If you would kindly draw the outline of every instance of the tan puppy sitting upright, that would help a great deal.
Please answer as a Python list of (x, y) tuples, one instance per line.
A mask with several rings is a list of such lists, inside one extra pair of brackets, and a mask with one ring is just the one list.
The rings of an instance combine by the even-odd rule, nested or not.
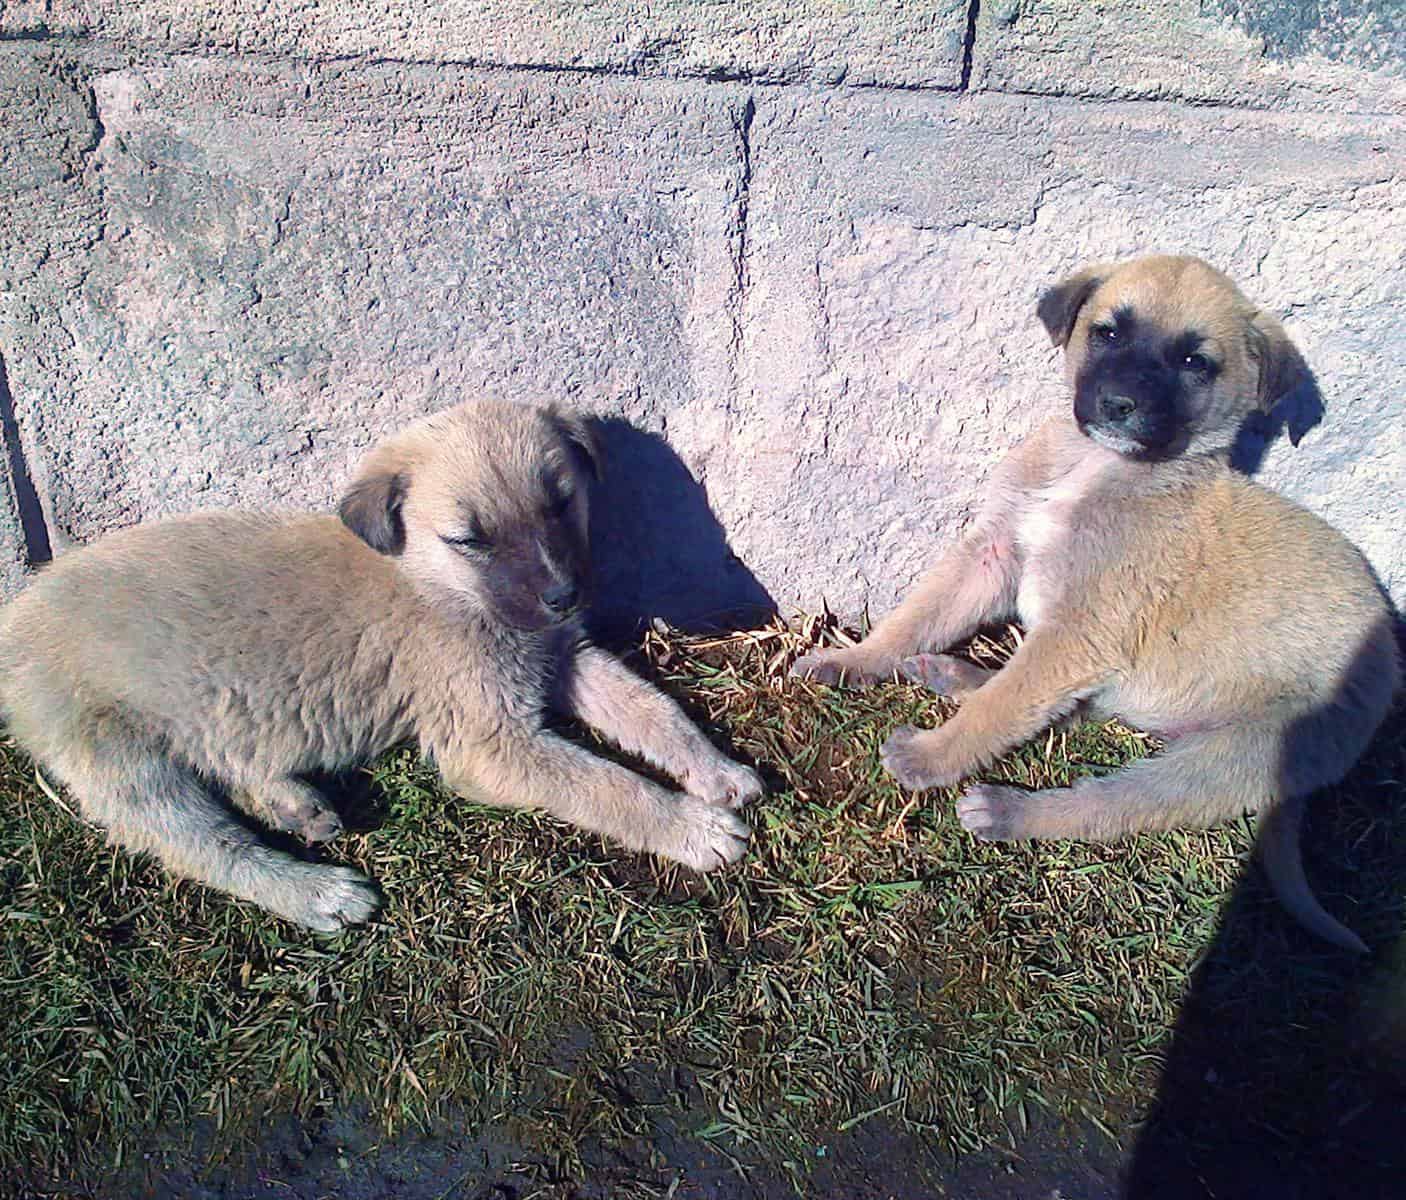
[[(481, 802), (539, 808), (627, 845), (708, 871), (740, 857), (749, 831), (733, 809), (762, 791), (756, 774), (716, 751), (675, 704), (586, 639), (580, 618), (587, 573), (587, 483), (599, 460), (588, 430), (575, 418), (526, 406), (478, 401), (447, 410), (392, 437), (367, 455), (336, 516), (211, 513), (132, 528), (60, 557), (0, 617), (0, 704), (14, 737), (70, 789), (87, 816), (132, 850), (153, 852), (172, 870), (324, 932), (365, 920), (376, 908), (377, 894), (355, 870), (297, 860), (268, 846), (206, 788), (214, 780), (266, 823), (317, 842), (336, 835), (341, 821), (301, 774), (347, 767), (412, 736), (434, 760), (450, 788)], [(545, 729), (549, 706), (574, 716), (680, 781), (686, 793), (674, 793)]]
[[(1229, 452), (1248, 415), (1292, 389), (1305, 367), (1276, 320), (1253, 307), (1226, 277), (1195, 258), (1151, 257), (1082, 271), (1046, 293), (1037, 312), (1055, 344), (1063, 347), (1074, 412), (1047, 422), (998, 465), (969, 534), (860, 645), (802, 657), (792, 673), (829, 682), (864, 682), (899, 673), (964, 701), (956, 716), (935, 730), (897, 729), (883, 748), (883, 763), (904, 786), (918, 789), (953, 785), (1077, 709), (1122, 718), (1167, 740), (1166, 751), (1111, 774), (1036, 793), (990, 784), (970, 785), (957, 804), (961, 823), (978, 837), (1107, 839), (1132, 832), (1220, 822), (1246, 811), (1265, 810), (1261, 847), (1271, 880), (1285, 906), (1310, 929), (1341, 946), (1365, 951), (1364, 943), (1321, 909), (1305, 882), (1296, 837), (1302, 797), (1341, 778), (1364, 750), (1399, 685), (1399, 663), (1390, 610), (1360, 554), (1328, 524), (1230, 469)], [(970, 636), (981, 624), (1017, 617), (1028, 633), (1006, 666), (993, 674), (938, 652)]]

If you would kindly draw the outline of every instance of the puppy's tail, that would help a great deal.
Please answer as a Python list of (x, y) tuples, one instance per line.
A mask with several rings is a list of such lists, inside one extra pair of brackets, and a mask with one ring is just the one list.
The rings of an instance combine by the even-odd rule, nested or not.
[(1366, 955), (1370, 952), (1363, 940), (1329, 914), (1321, 905), (1311, 890), (1304, 871), (1301, 852), (1300, 833), (1305, 804), (1304, 796), (1295, 796), (1262, 813), (1259, 822), (1260, 833), (1257, 848), (1272, 889), (1284, 909), (1308, 931), (1336, 946), (1350, 952)]

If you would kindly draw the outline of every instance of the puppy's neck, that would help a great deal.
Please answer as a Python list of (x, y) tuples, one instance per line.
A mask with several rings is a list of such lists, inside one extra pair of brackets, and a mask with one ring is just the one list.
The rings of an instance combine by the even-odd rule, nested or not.
[(402, 576), (408, 589), (414, 596), (421, 611), (421, 618), (454, 627), (468, 629), (478, 633), (497, 624), (490, 613), (473, 596), (440, 585), (408, 571), (403, 571)]

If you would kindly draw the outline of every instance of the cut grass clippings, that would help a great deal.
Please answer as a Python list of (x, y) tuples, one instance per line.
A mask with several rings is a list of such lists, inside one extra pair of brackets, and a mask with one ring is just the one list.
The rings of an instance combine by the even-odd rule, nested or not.
[[(876, 1117), (957, 1150), (978, 1146), (1024, 1105), (1051, 1106), (1118, 1127), (1153, 1094), (1162, 1053), (1198, 954), (1212, 942), (1222, 901), (1241, 873), (1250, 827), (1146, 837), (1117, 845), (983, 845), (964, 834), (952, 815), (953, 792), (903, 795), (880, 768), (876, 750), (896, 723), (934, 724), (944, 709), (920, 689), (894, 684), (854, 693), (784, 678), (793, 657), (834, 629), (813, 620), (722, 639), (650, 632), (634, 661), (769, 776), (769, 796), (754, 809), (752, 853), (731, 870), (705, 877), (627, 853), (539, 815), (478, 807), (449, 796), (411, 750), (393, 751), (370, 768), (372, 819), (333, 845), (330, 858), (360, 866), (383, 885), (388, 905), (374, 926), (323, 940), (120, 852), (42, 793), (31, 764), (8, 743), (0, 756), (0, 1177), (43, 1182), (92, 1178), (121, 1165), (157, 1131), (205, 1117), (233, 1138), (279, 1110), (311, 1115), (363, 1102), (393, 1131), (449, 1111), (503, 1123), (571, 1171), (584, 1140), (641, 1137), (664, 1114), (726, 1150), (795, 1164), (826, 1130), (843, 1132)], [(1049, 733), (997, 765), (987, 776), (1035, 788), (1120, 764), (1149, 749), (1140, 735), (1110, 724)], [(1263, 945), (1311, 963), (1324, 956), (1263, 899), (1228, 953)], [(1362, 827), (1381, 816), (1372, 799), (1341, 818)], [(978, 642), (972, 654), (1000, 659), (1000, 648)]]

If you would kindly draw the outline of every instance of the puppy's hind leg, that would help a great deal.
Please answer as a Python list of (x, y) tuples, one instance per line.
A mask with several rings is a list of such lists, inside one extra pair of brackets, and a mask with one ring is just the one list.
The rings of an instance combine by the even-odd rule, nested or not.
[(242, 787), (249, 810), (275, 828), (298, 836), (310, 843), (326, 842), (336, 837), (343, 829), (342, 820), (313, 786), (292, 777), (278, 777)]
[(564, 709), (623, 748), (670, 774), (691, 794), (712, 802), (736, 808), (761, 795), (764, 785), (753, 770), (724, 756), (700, 731), (675, 702), (603, 649), (586, 645), (565, 665), (557, 700)]
[(892, 612), (882, 619), (864, 641), (853, 647), (815, 651), (799, 658), (792, 666), (790, 675), (829, 683), (867, 683), (890, 677), (902, 661), (922, 651), (943, 650), (973, 634), (981, 625), (1009, 614), (1014, 603), (1018, 567), (1011, 536), (1004, 520), (992, 520), (974, 532), (943, 557)]
[(48, 763), (79, 802), (86, 816), (107, 828), (111, 838), (132, 851), (152, 853), (173, 873), (221, 890), (316, 931), (333, 932), (368, 919), (380, 904), (378, 894), (363, 874), (348, 868), (302, 862), (267, 845), (216, 802), (193, 771), (136, 742), (112, 738), (104, 744), (74, 748)]
[(975, 784), (966, 789), (956, 808), (962, 824), (970, 832), (986, 840), (1060, 839), (1109, 840), (1135, 833), (1185, 827), (1208, 827), (1270, 804), (1278, 794), (1274, 760), (1257, 731), (1229, 727), (1181, 736), (1161, 752), (1106, 775), (1080, 779), (1069, 787), (1030, 792), (1002, 785)]
[(925, 653), (905, 658), (898, 666), (898, 673), (910, 682), (927, 688), (939, 696), (951, 699), (960, 699), (981, 687), (996, 674), (995, 670), (981, 667), (950, 655)]
[[(1037, 839), (1111, 840), (1124, 835), (1183, 827), (1208, 827), (1253, 811), (1262, 811), (1260, 851), (1273, 891), (1290, 915), (1315, 934), (1343, 948), (1366, 953), (1362, 940), (1328, 914), (1311, 892), (1303, 872), (1297, 836), (1302, 793), (1286, 798), (1284, 788), (1306, 780), (1295, 778), (1284, 747), (1284, 730), (1278, 727), (1229, 727), (1181, 736), (1164, 751), (1106, 776), (1082, 779), (1069, 787), (1029, 793), (1013, 787), (981, 783), (969, 787), (956, 805), (961, 825), (981, 839), (999, 841)], [(1332, 781), (1316, 778), (1315, 785)]]

